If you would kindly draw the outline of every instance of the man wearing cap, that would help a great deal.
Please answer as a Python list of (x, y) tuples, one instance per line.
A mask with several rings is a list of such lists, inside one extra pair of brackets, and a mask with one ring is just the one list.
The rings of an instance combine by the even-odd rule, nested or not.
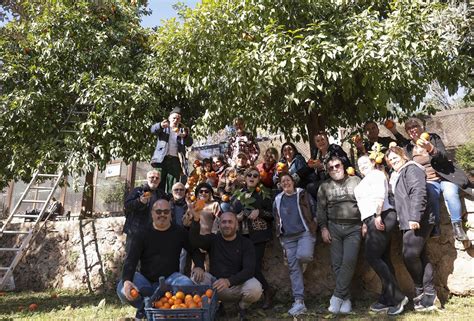
[(157, 136), (157, 143), (151, 161), (152, 167), (161, 169), (161, 180), (159, 188), (170, 193), (173, 185), (180, 177), (183, 173), (187, 176), (186, 155), (186, 147), (191, 146), (193, 141), (188, 128), (181, 123), (181, 109), (176, 106), (171, 112), (168, 118), (151, 126), (151, 132)]

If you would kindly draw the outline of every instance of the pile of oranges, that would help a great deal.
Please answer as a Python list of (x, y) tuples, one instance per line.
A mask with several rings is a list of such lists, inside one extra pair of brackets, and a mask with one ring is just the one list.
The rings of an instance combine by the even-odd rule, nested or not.
[(203, 302), (205, 299), (210, 304), (213, 293), (213, 289), (207, 289), (203, 295), (195, 294), (186, 294), (182, 291), (178, 291), (174, 294), (170, 292), (165, 292), (164, 296), (154, 301), (152, 307), (159, 309), (195, 309), (202, 308)]

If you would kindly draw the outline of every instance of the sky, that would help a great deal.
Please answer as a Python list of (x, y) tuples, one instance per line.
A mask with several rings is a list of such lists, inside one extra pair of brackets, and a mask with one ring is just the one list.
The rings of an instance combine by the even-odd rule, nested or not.
[(161, 20), (166, 19), (172, 18), (177, 16), (177, 12), (173, 9), (173, 5), (179, 2), (183, 3), (189, 7), (193, 9), (200, 0), (148, 0), (148, 6), (152, 11), (152, 15), (143, 17), (142, 22), (142, 26), (147, 27), (154, 27), (161, 24)]

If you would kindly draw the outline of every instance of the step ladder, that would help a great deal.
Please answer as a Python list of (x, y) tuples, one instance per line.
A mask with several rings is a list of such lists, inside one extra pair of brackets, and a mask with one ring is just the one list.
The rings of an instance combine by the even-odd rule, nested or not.
[[(63, 176), (63, 170), (61, 169), (54, 174), (43, 173), (39, 170), (34, 173), (32, 178), (9, 216), (0, 229), (0, 263), (0, 290), (3, 290), (12, 276), (15, 268), (27, 251), (34, 238), (43, 227), (51, 214), (46, 212), (50, 201)], [(23, 204), (32, 204), (39, 205), (40, 210), (34, 215), (27, 215), (19, 212)], [(47, 192), (47, 198), (40, 200), (27, 198), (30, 191), (40, 191)], [(16, 236), (18, 246), (4, 247), (6, 243), (5, 239), (7, 235)], [(43, 180), (52, 181), (52, 187), (42, 186), (38, 186)], [(23, 224), (24, 219), (32, 219), (33, 223), (27, 224)], [(8, 255), (8, 253), (13, 253), (13, 255)]]

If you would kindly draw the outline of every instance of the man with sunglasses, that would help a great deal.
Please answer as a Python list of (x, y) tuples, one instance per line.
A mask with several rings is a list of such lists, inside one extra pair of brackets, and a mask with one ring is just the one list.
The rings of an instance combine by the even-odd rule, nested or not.
[(318, 192), (317, 211), (318, 223), (321, 230), (322, 239), (325, 243), (330, 244), (330, 251), (333, 270), (336, 280), (336, 287), (330, 300), (329, 312), (337, 314), (342, 313), (346, 314), (351, 312), (352, 308), (350, 297), (350, 287), (352, 278), (356, 267), (361, 238), (361, 218), (354, 192), (354, 188), (360, 183), (360, 178), (356, 176), (348, 176), (345, 171), (344, 165), (340, 158), (336, 156), (332, 156), (327, 162), (326, 167), (330, 177), (320, 185)]
[[(117, 294), (123, 303), (129, 303), (137, 309), (136, 318), (144, 318), (144, 297), (150, 297), (158, 287), (160, 277), (166, 277), (165, 284), (182, 286), (195, 284), (192, 280), (179, 272), (179, 262), (182, 248), (191, 253), (195, 267), (202, 271), (204, 266), (204, 259), (199, 250), (191, 247), (188, 236), (188, 232), (182, 227), (177, 225), (172, 221), (171, 208), (168, 199), (160, 198), (152, 205), (152, 224), (141, 232), (133, 235), (130, 242), (130, 250), (125, 260), (122, 274), (122, 278), (117, 287)], [(197, 282), (201, 281), (203, 274), (198, 271), (193, 275)], [(134, 297), (131, 292), (134, 288), (139, 293), (139, 297)], [(141, 268), (137, 271), (138, 262)]]
[(126, 247), (126, 253), (129, 253), (130, 239), (133, 234), (140, 233), (146, 229), (147, 227), (151, 225), (152, 219), (150, 213), (152, 206), (157, 199), (168, 197), (162, 190), (158, 188), (160, 183), (160, 172), (154, 168), (147, 173), (147, 181), (141, 186), (135, 188), (126, 197), (124, 205), (126, 218), (123, 230), (123, 232), (127, 234)]

